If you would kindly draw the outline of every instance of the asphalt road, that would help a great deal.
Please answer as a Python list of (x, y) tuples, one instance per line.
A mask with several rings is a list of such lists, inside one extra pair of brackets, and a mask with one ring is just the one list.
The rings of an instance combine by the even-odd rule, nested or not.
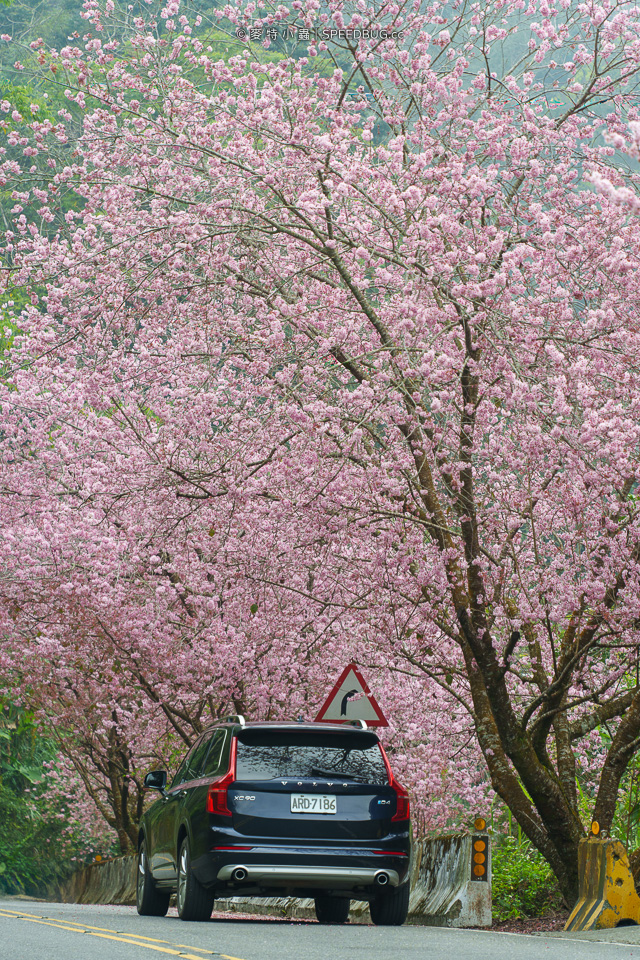
[[(529, 936), (482, 931), (408, 926), (397, 928), (383, 928), (366, 925), (321, 926), (314, 922), (265, 919), (213, 919), (207, 923), (181, 922), (175, 915), (164, 918), (140, 918), (132, 907), (75, 905), (0, 899), (0, 960), (159, 960), (175, 956), (188, 960), (373, 960), (465, 960), (541, 960), (601, 960), (640, 957), (640, 928), (627, 928), (595, 935)], [(613, 937), (627, 942), (611, 942)]]

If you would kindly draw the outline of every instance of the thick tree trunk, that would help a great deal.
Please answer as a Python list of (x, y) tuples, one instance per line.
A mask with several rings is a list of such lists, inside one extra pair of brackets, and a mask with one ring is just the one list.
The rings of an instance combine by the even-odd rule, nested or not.
[(571, 904), (576, 900), (578, 886), (577, 853), (579, 840), (585, 835), (574, 804), (548, 770), (544, 769), (532, 751), (527, 751), (521, 746), (516, 755), (517, 765), (507, 751), (496, 717), (502, 716), (501, 711), (494, 711), (482, 675), (473, 658), (469, 647), (465, 644), (464, 651), (474, 704), (478, 738), (490, 775), (493, 787), (512, 813), (524, 833), (550, 864), (557, 878), (567, 903)]
[(620, 782), (634, 753), (640, 743), (640, 694), (638, 692), (621, 720), (603, 766), (594, 812), (594, 818), (605, 831), (609, 832), (614, 817)]

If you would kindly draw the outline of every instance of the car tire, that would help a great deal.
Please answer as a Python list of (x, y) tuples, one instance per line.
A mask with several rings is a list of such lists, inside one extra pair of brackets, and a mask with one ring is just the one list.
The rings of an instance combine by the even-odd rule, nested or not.
[(345, 897), (336, 897), (322, 896), (315, 898), (315, 911), (318, 922), (322, 924), (341, 924), (347, 922), (349, 915), (350, 903), (350, 899)]
[(149, 867), (146, 848), (146, 841), (143, 840), (138, 851), (136, 893), (136, 904), (138, 914), (145, 916), (165, 916), (168, 910), (170, 898), (170, 892), (157, 889)]
[(186, 921), (206, 921), (210, 919), (214, 901), (214, 893), (208, 890), (202, 886), (192, 872), (189, 841), (185, 837), (180, 847), (178, 859), (177, 884), (177, 908), (179, 917)]
[(370, 902), (370, 913), (372, 922), (376, 925), (393, 926), (400, 926), (406, 921), (408, 913), (410, 889), (410, 884), (406, 883), (396, 888), (391, 888), (383, 894), (378, 895), (375, 899)]

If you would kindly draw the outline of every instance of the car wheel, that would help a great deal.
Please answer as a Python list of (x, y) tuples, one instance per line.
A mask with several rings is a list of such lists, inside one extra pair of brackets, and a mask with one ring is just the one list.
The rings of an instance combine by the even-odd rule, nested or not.
[(349, 919), (350, 899), (343, 897), (336, 897), (322, 896), (315, 898), (315, 911), (318, 922), (322, 924), (334, 923), (339, 924), (344, 923)]
[(210, 919), (214, 901), (214, 893), (206, 889), (198, 882), (191, 869), (191, 865), (189, 841), (185, 837), (180, 847), (178, 862), (177, 883), (177, 909), (181, 920), (198, 921), (205, 921)]
[(137, 912), (144, 916), (165, 916), (169, 907), (170, 893), (157, 889), (149, 867), (146, 848), (146, 841), (143, 840), (139, 848), (137, 864), (136, 898)]
[(402, 925), (406, 920), (408, 913), (410, 889), (410, 884), (406, 883), (399, 887), (387, 890), (370, 902), (370, 913), (372, 922), (376, 925)]

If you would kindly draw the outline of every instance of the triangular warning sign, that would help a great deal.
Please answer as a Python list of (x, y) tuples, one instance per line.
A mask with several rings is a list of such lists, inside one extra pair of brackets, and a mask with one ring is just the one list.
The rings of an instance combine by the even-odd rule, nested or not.
[(368, 726), (373, 727), (389, 726), (387, 720), (356, 665), (352, 663), (345, 668), (331, 692), (324, 703), (315, 719), (322, 722), (343, 723), (349, 720), (364, 720)]

